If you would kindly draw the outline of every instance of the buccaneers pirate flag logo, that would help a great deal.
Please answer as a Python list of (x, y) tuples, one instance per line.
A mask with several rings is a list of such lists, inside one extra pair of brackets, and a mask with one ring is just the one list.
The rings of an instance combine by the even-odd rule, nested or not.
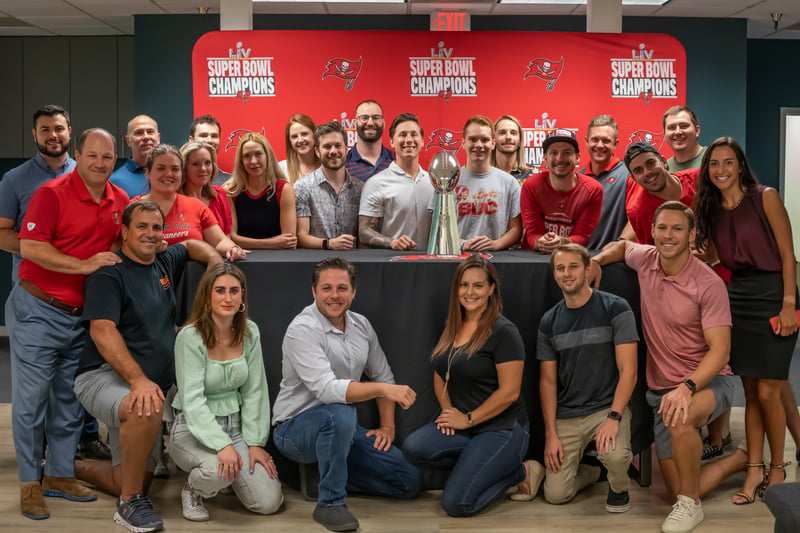
[(629, 140), (631, 144), (637, 142), (643, 142), (653, 145), (656, 149), (660, 149), (663, 139), (663, 133), (656, 133), (641, 129), (633, 132)]
[(433, 131), (430, 136), (428, 144), (426, 146), (426, 150), (432, 147), (437, 147), (443, 150), (455, 153), (461, 147), (461, 134), (458, 132), (442, 128), (440, 128)]
[(355, 61), (344, 58), (337, 57), (329, 60), (325, 68), (322, 78), (323, 80), (330, 75), (345, 81), (345, 90), (351, 90), (359, 74), (362, 67), (362, 58), (360, 57)]
[(560, 61), (554, 61), (544, 58), (536, 58), (529, 62), (528, 69), (523, 78), (536, 77), (548, 82), (546, 88), (547, 92), (553, 90), (555, 83), (562, 73), (564, 65), (564, 59), (562, 55)]
[[(231, 149), (235, 149), (239, 146), (242, 136), (246, 135), (247, 133), (251, 133), (251, 130), (245, 129), (236, 129), (231, 132), (228, 139), (228, 144), (226, 145), (224, 150), (227, 151)], [(253, 132), (256, 133), (260, 133), (263, 137), (265, 134), (265, 129), (263, 126), (260, 132)]]

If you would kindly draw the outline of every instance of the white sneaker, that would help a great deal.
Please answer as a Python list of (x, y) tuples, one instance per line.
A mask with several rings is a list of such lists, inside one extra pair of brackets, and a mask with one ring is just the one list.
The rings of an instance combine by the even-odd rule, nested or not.
[(207, 508), (204, 506), (202, 497), (196, 493), (191, 489), (187, 489), (184, 487), (181, 492), (182, 512), (184, 518), (190, 521), (201, 522), (208, 521), (210, 517)]
[(704, 520), (704, 515), (701, 503), (695, 503), (694, 499), (683, 495), (678, 495), (675, 503), (671, 512), (662, 524), (662, 533), (687, 533), (691, 531)]

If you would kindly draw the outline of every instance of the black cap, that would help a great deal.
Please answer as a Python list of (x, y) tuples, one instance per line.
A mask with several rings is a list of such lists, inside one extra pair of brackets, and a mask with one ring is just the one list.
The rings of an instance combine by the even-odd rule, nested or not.
[(580, 151), (578, 143), (574, 131), (567, 129), (560, 128), (548, 132), (545, 139), (542, 144), (543, 151), (546, 152), (550, 145), (556, 142), (565, 142), (570, 144), (575, 148), (576, 152)]
[(642, 154), (649, 153), (653, 153), (662, 157), (656, 147), (649, 143), (645, 142), (636, 142), (629, 145), (626, 150), (624, 161), (626, 167), (630, 168), (631, 161), (636, 157)]

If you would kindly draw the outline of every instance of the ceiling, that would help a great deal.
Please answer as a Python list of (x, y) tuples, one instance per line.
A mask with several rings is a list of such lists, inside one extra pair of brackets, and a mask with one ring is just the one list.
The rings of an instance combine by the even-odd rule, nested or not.
[[(134, 35), (134, 14), (198, 14), (198, 8), (205, 6), (210, 14), (219, 14), (220, 0), (0, 0), (0, 36), (97, 35)], [(407, 0), (401, 4), (362, 2), (261, 2), (252, 4), (254, 14), (326, 14), (425, 15), (437, 10), (466, 11), (474, 15), (586, 15), (586, 5), (572, 5), (563, 3), (544, 5), (501, 4), (494, 0)], [(671, 0), (661, 6), (623, 6), (623, 16), (742, 18), (748, 19), (748, 38), (800, 39), (800, 0)], [(783, 14), (776, 32), (770, 16), (775, 11)]]

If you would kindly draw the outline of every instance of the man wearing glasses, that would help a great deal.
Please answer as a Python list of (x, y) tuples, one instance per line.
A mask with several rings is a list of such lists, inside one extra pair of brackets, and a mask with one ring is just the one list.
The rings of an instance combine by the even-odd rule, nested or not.
[(395, 158), (395, 153), (386, 147), (382, 145), (381, 139), (385, 124), (383, 110), (379, 103), (373, 100), (363, 100), (356, 108), (356, 116), (357, 142), (348, 152), (346, 160), (346, 167), (351, 176), (362, 181), (366, 181), (373, 175), (386, 169)]

